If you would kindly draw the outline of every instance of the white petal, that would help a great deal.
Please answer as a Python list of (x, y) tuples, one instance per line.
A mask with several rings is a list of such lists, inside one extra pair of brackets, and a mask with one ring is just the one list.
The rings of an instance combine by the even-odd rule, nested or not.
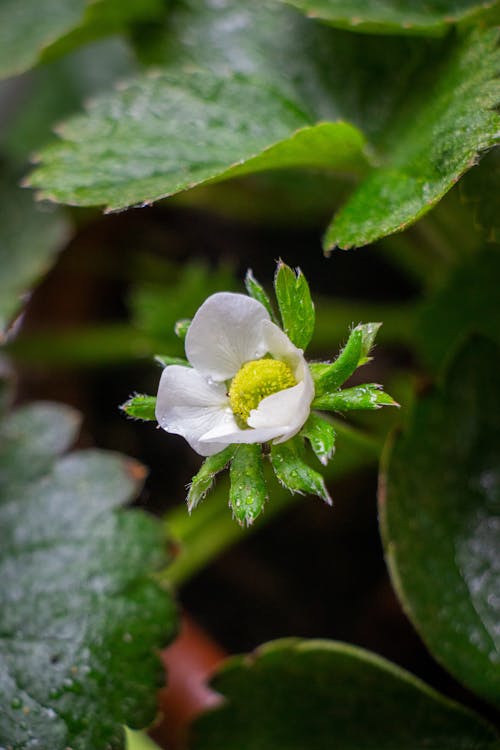
[(202, 375), (192, 368), (178, 365), (167, 366), (163, 371), (159, 385), (156, 408), (156, 417), (160, 426), (168, 432), (183, 436), (195, 451), (201, 455), (207, 456), (222, 450), (228, 443), (223, 441), (222, 443), (201, 444), (199, 439), (204, 433), (225, 422), (230, 411), (225, 385), (209, 383)]
[(269, 314), (262, 304), (246, 295), (224, 292), (211, 295), (197, 311), (189, 327), (185, 344), (187, 358), (193, 366), (203, 374), (217, 381), (226, 380), (234, 376), (245, 362), (263, 357), (267, 350), (267, 345), (263, 338), (262, 323), (269, 321)]
[(212, 445), (214, 441), (218, 444), (223, 441), (225, 445), (234, 443), (238, 444), (243, 443), (250, 444), (267, 442), (275, 438), (280, 436), (283, 431), (275, 427), (267, 427), (256, 429), (249, 428), (245, 429), (240, 428), (234, 419), (232, 425), (229, 420), (224, 423), (219, 424), (203, 435), (199, 442), (203, 445)]
[(295, 347), (286, 334), (276, 325), (272, 321), (268, 320), (262, 324), (262, 332), (266, 347), (266, 351), (270, 353), (274, 358), (284, 361), (290, 366), (293, 371), (297, 381), (301, 381), (304, 377), (304, 368), (308, 369), (306, 365), (302, 350)]

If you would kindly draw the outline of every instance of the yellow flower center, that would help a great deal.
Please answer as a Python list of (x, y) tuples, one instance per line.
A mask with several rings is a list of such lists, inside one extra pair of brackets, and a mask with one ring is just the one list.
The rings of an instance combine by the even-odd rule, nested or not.
[(234, 414), (246, 424), (251, 411), (256, 408), (264, 398), (280, 391), (296, 385), (296, 381), (292, 371), (286, 363), (278, 360), (268, 358), (250, 361), (244, 364), (232, 380), (229, 391), (230, 404)]

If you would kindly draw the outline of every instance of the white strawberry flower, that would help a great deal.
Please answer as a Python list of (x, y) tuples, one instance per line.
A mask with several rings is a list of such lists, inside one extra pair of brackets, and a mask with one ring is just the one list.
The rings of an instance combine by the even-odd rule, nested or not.
[(156, 417), (161, 427), (168, 432), (183, 436), (194, 450), (202, 456), (210, 456), (235, 443), (284, 442), (298, 433), (308, 418), (314, 395), (314, 384), (302, 351), (294, 346), (286, 334), (272, 322), (266, 308), (257, 300), (242, 294), (222, 292), (211, 295), (197, 311), (188, 330), (185, 343), (186, 355), (191, 366), (173, 365), (165, 367), (160, 381), (156, 406)]

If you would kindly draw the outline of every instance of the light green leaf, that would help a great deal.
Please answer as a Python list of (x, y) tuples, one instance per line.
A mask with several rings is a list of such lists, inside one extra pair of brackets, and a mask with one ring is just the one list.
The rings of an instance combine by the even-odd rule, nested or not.
[(188, 491), (187, 502), (189, 513), (193, 510), (212, 488), (216, 475), (225, 469), (234, 456), (236, 447), (232, 445), (220, 452), (206, 458), (197, 474), (193, 478)]
[(349, 388), (334, 392), (330, 392), (319, 395), (313, 402), (312, 407), (316, 409), (331, 411), (370, 410), (380, 409), (384, 406), (399, 406), (392, 397), (381, 390), (382, 386), (378, 384), (365, 384)]
[(451, 25), (461, 21), (474, 19), (487, 9), (499, 4), (496, 0), (483, 1), (479, 0), (435, 0), (424, 3), (417, 3), (410, 0), (387, 0), (375, 3), (370, 0), (320, 0), (285, 0), (290, 4), (305, 12), (311, 17), (321, 19), (337, 27), (350, 29), (354, 31), (389, 34), (444, 34)]
[(272, 320), (276, 323), (276, 318), (269, 297), (263, 287), (255, 278), (251, 269), (249, 269), (246, 274), (245, 279), (245, 285), (249, 295), (264, 305)]
[[(367, 244), (385, 235), (404, 229), (429, 210), (478, 159), (478, 154), (498, 142), (500, 119), (496, 111), (500, 100), (498, 31), (492, 30), (454, 39), (448, 43), (448, 51), (439, 58), (429, 59), (419, 84), (415, 86), (407, 103), (394, 119), (386, 134), (387, 150), (383, 165), (366, 179), (335, 217), (326, 234), (324, 244), (326, 248), (340, 247), (345, 248)], [(427, 78), (432, 69), (432, 79)]]
[(157, 397), (143, 394), (136, 394), (119, 407), (130, 417), (141, 420), (148, 421), (156, 421), (155, 411), (156, 407), (156, 398)]
[(336, 435), (335, 430), (332, 424), (317, 414), (311, 413), (300, 434), (308, 439), (314, 452), (322, 464), (326, 466), (333, 455), (335, 451), (335, 439)]
[(213, 688), (225, 697), (222, 705), (201, 717), (194, 725), (191, 750), (218, 750), (222, 748), (248, 750), (322, 750), (333, 747), (337, 750), (408, 750), (499, 750), (499, 738), (494, 729), (473, 713), (445, 698), (408, 673), (373, 654), (355, 647), (330, 641), (308, 641), (291, 638), (266, 644), (253, 653), (227, 660), (213, 680)]
[(307, 280), (300, 269), (293, 270), (283, 262), (279, 260), (274, 281), (275, 291), (285, 332), (293, 343), (300, 349), (305, 350), (310, 341), (314, 331), (315, 319), (315, 312)]
[(166, 564), (164, 535), (157, 521), (138, 510), (123, 511), (121, 507), (135, 496), (145, 475), (144, 467), (117, 454), (88, 450), (61, 456), (77, 433), (79, 419), (71, 409), (50, 404), (35, 404), (16, 411), (0, 424), (0, 526), (2, 535), (0, 605), (0, 738), (5, 747), (67, 750), (123, 749), (125, 741), (123, 723), (138, 728), (149, 724), (156, 714), (156, 690), (163, 672), (156, 651), (172, 637), (176, 620), (172, 598), (152, 580), (152, 574)]
[(262, 512), (267, 498), (267, 491), (264, 477), (261, 446), (257, 444), (240, 444), (235, 449), (230, 468), (230, 495), (229, 500), (234, 516), (240, 525), (251, 525)]
[(446, 383), (442, 389), (419, 400), (410, 426), (396, 441), (387, 459), (381, 484), (380, 514), (385, 550), (393, 581), (408, 615), (432, 653), (459, 680), (497, 706), (500, 700), (499, 633), (500, 600), (498, 596), (500, 535), (499, 512), (500, 456), (500, 349), (485, 339), (473, 339), (451, 365)]
[[(62, 125), (58, 132), (63, 141), (46, 148), (43, 153), (43, 163), (30, 178), (30, 185), (42, 188), (41, 195), (50, 199), (76, 205), (107, 204), (109, 210), (124, 208), (136, 203), (146, 204), (208, 181), (269, 169), (301, 165), (344, 169), (361, 165), (364, 139), (358, 129), (346, 122), (316, 124), (301, 106), (273, 87), (241, 74), (222, 77), (208, 72), (162, 73), (137, 79), (114, 94), (96, 100), (89, 105), (87, 116), (76, 117)], [(139, 100), (144, 114), (138, 119), (136, 115)], [(112, 142), (109, 137), (111, 126), (113, 133)]]
[(499, 99), (497, 34), (493, 30), (436, 41), (354, 35), (311, 22), (279, 3), (263, 1), (249, 5), (241, 0), (226, 0), (223, 25), (218, 7), (203, 0), (186, 0), (170, 12), (163, 37), (144, 54), (160, 67), (156, 75), (139, 77), (118, 93), (90, 104), (87, 115), (68, 121), (60, 130), (62, 141), (44, 150), (41, 165), (31, 177), (31, 184), (52, 200), (83, 205), (105, 204), (112, 209), (149, 202), (200, 184), (267, 169), (308, 166), (340, 170), (358, 178), (370, 165), (378, 167), (363, 182), (327, 232), (326, 247), (361, 245), (404, 228), (429, 210), (478, 158), (478, 153), (496, 143), (500, 119), (495, 110)]
[(125, 727), (126, 741), (126, 750), (161, 750), (161, 748), (144, 733), (130, 730), (129, 728)]
[(327, 504), (331, 505), (332, 501), (322, 476), (306, 464), (304, 457), (304, 452), (301, 438), (296, 437), (282, 444), (272, 444), (271, 449), (271, 461), (274, 472), (278, 481), (292, 493), (307, 494), (315, 495), (324, 500)]
[(24, 297), (48, 268), (69, 236), (70, 230), (69, 225), (59, 211), (35, 204), (32, 195), (16, 186), (16, 180), (11, 174), (0, 179), (0, 341), (10, 321), (20, 308)]

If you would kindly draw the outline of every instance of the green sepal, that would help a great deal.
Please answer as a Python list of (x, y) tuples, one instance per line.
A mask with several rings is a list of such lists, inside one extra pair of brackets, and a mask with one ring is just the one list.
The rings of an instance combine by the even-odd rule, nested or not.
[(315, 398), (312, 407), (317, 409), (331, 411), (372, 410), (378, 409), (384, 406), (395, 406), (399, 407), (399, 404), (386, 393), (381, 390), (382, 386), (373, 384), (365, 384), (332, 393), (327, 393)]
[(335, 440), (336, 434), (333, 425), (322, 417), (312, 412), (302, 429), (300, 434), (308, 439), (312, 449), (321, 463), (326, 466), (329, 461), (332, 457), (335, 451)]
[(156, 405), (156, 397), (144, 394), (137, 394), (120, 406), (120, 407), (129, 417), (140, 420), (147, 421), (156, 421), (155, 411)]
[(191, 366), (187, 359), (180, 357), (175, 357), (167, 355), (155, 355), (154, 357), (155, 361), (163, 367), (174, 365), (179, 365), (187, 367), (191, 367)]
[(372, 359), (369, 355), (378, 332), (382, 325), (382, 322), (372, 322), (365, 324), (359, 324), (355, 330), (362, 330), (362, 339), (361, 356), (357, 367), (364, 365)]
[(225, 469), (231, 460), (236, 449), (236, 445), (231, 445), (218, 453), (210, 456), (205, 459), (199, 471), (193, 478), (188, 490), (187, 501), (188, 511), (191, 512), (207, 494), (213, 485), (216, 475)]
[(176, 322), (174, 327), (174, 331), (176, 336), (183, 341), (185, 340), (189, 327), (191, 323), (191, 319), (181, 319)]
[(269, 297), (263, 287), (255, 278), (251, 269), (248, 269), (245, 278), (245, 286), (249, 296), (258, 301), (266, 308), (273, 322), (278, 323)]
[(267, 493), (263, 470), (262, 453), (260, 444), (241, 444), (236, 447), (230, 466), (230, 496), (229, 501), (235, 518), (240, 525), (251, 525), (263, 510), (267, 497)]
[(271, 461), (274, 472), (279, 482), (293, 494), (310, 494), (318, 496), (331, 506), (332, 500), (329, 494), (322, 476), (304, 462), (304, 452), (303, 439), (296, 437), (284, 443), (271, 445)]
[(345, 346), (335, 361), (327, 367), (317, 368), (315, 373), (312, 369), (315, 379), (315, 389), (318, 396), (338, 388), (353, 374), (358, 367), (369, 361), (369, 353), (381, 323), (369, 323), (356, 326), (352, 331)]
[(311, 297), (308, 283), (300, 269), (295, 272), (288, 266), (280, 260), (277, 267), (274, 281), (275, 291), (281, 315), (284, 330), (294, 345), (305, 350), (311, 339), (314, 330), (315, 320), (315, 310)]

